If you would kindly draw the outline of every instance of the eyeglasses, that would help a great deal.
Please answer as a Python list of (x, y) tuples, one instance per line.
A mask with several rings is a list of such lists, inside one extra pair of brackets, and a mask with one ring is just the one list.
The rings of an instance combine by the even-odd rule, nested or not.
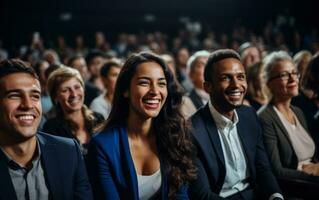
[(285, 71), (278, 74), (279, 75), (274, 76), (268, 80), (270, 81), (274, 79), (278, 79), (278, 78), (285, 81), (288, 80), (289, 80), (289, 78), (297, 79), (298, 78), (299, 80), (300, 76), (300, 73), (298, 71), (294, 71), (290, 72)]

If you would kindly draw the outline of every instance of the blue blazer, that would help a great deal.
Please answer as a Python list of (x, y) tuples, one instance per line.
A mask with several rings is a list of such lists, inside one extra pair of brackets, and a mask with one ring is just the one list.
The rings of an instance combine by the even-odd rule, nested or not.
[[(92, 186), (94, 195), (96, 199), (110, 199), (114, 200), (119, 199), (128, 199), (139, 200), (137, 176), (129, 147), (128, 136), (126, 127), (122, 126), (115, 126), (96, 135), (91, 140), (88, 155), (88, 166), (89, 176)], [(168, 199), (168, 192), (169, 190), (167, 182), (167, 177), (165, 170), (164, 163), (161, 161), (160, 165), (161, 169), (162, 182), (159, 194), (157, 199)], [(183, 186), (176, 195), (176, 199), (188, 199), (187, 191), (187, 187)]]
[[(76, 141), (71, 139), (53, 136), (38, 132), (37, 135), (41, 150), (41, 160), (46, 182), (49, 192), (49, 199), (54, 200), (69, 200), (74, 199), (89, 200), (93, 199), (92, 191), (88, 179), (83, 159)], [(6, 158), (2, 151), (0, 151), (0, 200), (15, 200), (17, 199), (12, 181), (9, 172)]]
[[(224, 156), (216, 125), (207, 104), (206, 106), (200, 109), (190, 118), (193, 128), (192, 133), (197, 152), (195, 163), (198, 169), (198, 178), (190, 186), (190, 196), (194, 199), (220, 199), (219, 194), (223, 185), (226, 173)], [(237, 131), (242, 144), (243, 150), (247, 160), (247, 166), (250, 171), (249, 181), (251, 188), (260, 187), (263, 193), (263, 198), (268, 199), (273, 193), (281, 193), (280, 189), (272, 172), (269, 163), (267, 155), (265, 151), (262, 139), (262, 132), (254, 109), (246, 106), (242, 106), (236, 110), (238, 115), (239, 121), (237, 125)]]

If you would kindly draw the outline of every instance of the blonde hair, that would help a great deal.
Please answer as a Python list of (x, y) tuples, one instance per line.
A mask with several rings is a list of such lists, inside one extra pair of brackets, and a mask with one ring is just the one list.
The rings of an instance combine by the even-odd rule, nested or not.
[[(84, 82), (81, 75), (78, 70), (72, 68), (70, 67), (64, 66), (60, 68), (59, 68), (50, 74), (49, 78), (48, 79), (48, 91), (51, 99), (54, 105), (57, 116), (64, 116), (64, 114), (61, 106), (56, 102), (55, 103), (55, 99), (57, 96), (58, 90), (60, 85), (64, 82), (69, 80), (72, 78), (76, 78), (80, 83), (83, 89), (84, 89)], [(93, 112), (87, 108), (87, 106), (83, 104), (82, 108), (82, 112), (84, 116), (85, 121), (85, 125), (90, 133), (94, 132), (93, 131), (94, 125), (94, 120), (95, 118)], [(77, 129), (77, 124), (72, 123), (71, 125), (71, 129)]]
[(51, 73), (49, 77), (48, 76), (48, 81), (47, 85), (49, 94), (52, 101), (55, 106), (56, 106), (55, 98), (56, 98), (58, 91), (60, 85), (64, 82), (71, 79), (72, 78), (76, 78), (80, 83), (84, 90), (84, 82), (78, 70), (72, 68), (70, 67), (64, 66), (60, 68), (59, 68)]
[(307, 56), (311, 58), (312, 56), (311, 52), (306, 50), (301, 50), (303, 51), (299, 51), (298, 54), (297, 52), (293, 58), (294, 63), (298, 66), (300, 62), (301, 62), (304, 57), (308, 57)]

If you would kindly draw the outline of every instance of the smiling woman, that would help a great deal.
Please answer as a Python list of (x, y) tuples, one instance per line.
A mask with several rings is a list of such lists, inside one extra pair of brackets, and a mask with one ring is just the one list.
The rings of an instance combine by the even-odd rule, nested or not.
[(87, 145), (92, 135), (93, 135), (95, 126), (96, 126), (104, 120), (102, 115), (93, 112), (87, 108), (84, 104), (84, 83), (80, 74), (77, 70), (69, 67), (62, 67), (53, 72), (49, 77), (48, 82), (48, 89), (50, 96), (55, 108), (56, 114), (54, 118), (50, 119), (44, 124), (43, 131), (51, 134), (65, 137), (74, 138), (79, 142), (83, 155), (87, 155)]
[(116, 85), (111, 113), (101, 133), (93, 137), (89, 149), (89, 164), (88, 168), (96, 199), (102, 199), (188, 199), (186, 184), (195, 177), (194, 165), (191, 159), (192, 149), (189, 132), (180, 111), (182, 96), (173, 76), (162, 59), (153, 54), (144, 52), (139, 54), (132, 55), (125, 63), (119, 75)]
[[(272, 95), (272, 98), (269, 104), (261, 108), (258, 112), (263, 129), (265, 146), (270, 158), (274, 173), (279, 180), (286, 179), (294, 179), (311, 181), (318, 185), (319, 181), (319, 169), (318, 156), (315, 144), (313, 139), (309, 133), (305, 118), (302, 110), (290, 104), (292, 98), (298, 95), (299, 77), (299, 73), (290, 56), (286, 52), (280, 51), (278, 52), (274, 52), (267, 56), (264, 61), (264, 72), (268, 87)], [(303, 197), (310, 194), (297, 194), (301, 197)], [(307, 189), (307, 184), (303, 186)], [(286, 184), (282, 184), (284, 188)]]

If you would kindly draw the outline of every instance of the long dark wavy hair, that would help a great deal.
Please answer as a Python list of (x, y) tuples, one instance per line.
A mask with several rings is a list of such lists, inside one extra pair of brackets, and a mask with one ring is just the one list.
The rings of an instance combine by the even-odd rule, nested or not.
[(167, 83), (167, 87), (168, 93), (167, 98), (158, 116), (153, 119), (152, 124), (152, 129), (155, 131), (159, 152), (164, 163), (168, 179), (169, 191), (169, 199), (174, 199), (176, 193), (181, 186), (196, 178), (196, 170), (192, 160), (193, 147), (188, 126), (180, 111), (180, 107), (182, 102), (182, 95), (180, 87), (177, 84), (172, 74), (163, 60), (155, 54), (147, 52), (141, 52), (141, 53), (131, 55), (125, 63), (121, 71), (117, 80), (113, 101), (113, 105), (108, 119), (103, 129), (116, 125), (123, 125), (123, 122), (127, 122), (129, 111), (129, 99), (124, 97), (124, 93), (129, 90), (131, 81), (136, 71), (137, 66), (146, 62), (154, 62), (158, 64), (162, 67)]

